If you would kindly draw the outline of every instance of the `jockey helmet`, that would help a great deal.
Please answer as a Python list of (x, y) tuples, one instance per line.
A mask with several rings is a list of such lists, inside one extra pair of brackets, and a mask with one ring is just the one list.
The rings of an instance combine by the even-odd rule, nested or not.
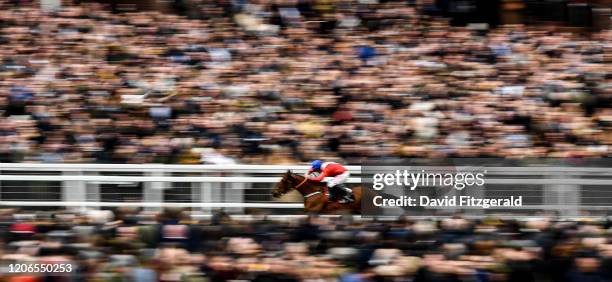
[(311, 167), (315, 170), (320, 170), (323, 162), (320, 160), (315, 160), (311, 163)]

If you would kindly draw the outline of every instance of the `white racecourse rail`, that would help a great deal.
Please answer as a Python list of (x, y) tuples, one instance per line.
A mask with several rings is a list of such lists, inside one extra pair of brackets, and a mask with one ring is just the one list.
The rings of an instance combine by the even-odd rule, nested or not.
[[(164, 207), (189, 207), (207, 210), (211, 208), (227, 208), (234, 211), (240, 211), (244, 208), (303, 208), (302, 203), (259, 202), (244, 202), (244, 191), (250, 189), (268, 190), (280, 179), (282, 174), (288, 170), (303, 174), (309, 167), (305, 165), (175, 165), (153, 164), (48, 164), (26, 163), (0, 163), (0, 181), (43, 182), (61, 182), (61, 197), (54, 201), (6, 200), (0, 196), (0, 206), (47, 206), (70, 207), (108, 207), (133, 206), (154, 209)], [(142, 200), (135, 202), (116, 202), (100, 201), (100, 184), (128, 184), (130, 183), (143, 183)], [(194, 188), (190, 202), (164, 202), (163, 196), (164, 190), (171, 188), (171, 183), (188, 183)], [(347, 166), (355, 177), (349, 178), (348, 183), (359, 183), (360, 166)], [(255, 183), (268, 183), (267, 188), (253, 188)]]
[[(284, 203), (272, 201), (269, 197), (270, 189), (288, 169), (298, 173), (304, 173), (309, 167), (305, 165), (175, 165), (153, 164), (48, 164), (26, 163), (0, 163), (0, 206), (39, 206), (88, 208), (130, 206), (143, 207), (147, 209), (158, 209), (164, 207), (189, 207), (208, 211), (212, 208), (223, 208), (235, 212), (242, 212), (244, 208), (266, 208), (283, 209), (304, 207), (301, 203)], [(542, 201), (535, 206), (524, 207), (565, 212), (575, 212), (579, 210), (608, 209), (612, 204), (612, 171), (608, 168), (550, 167), (487, 167), (490, 177), (486, 183), (503, 185), (520, 184), (538, 185), (542, 187)], [(118, 201), (110, 201), (104, 197), (110, 185), (139, 184), (138, 200)], [(608, 189), (607, 200), (611, 205), (584, 205), (583, 200), (588, 200), (589, 189), (601, 189), (602, 185)], [(166, 192), (181, 185), (190, 191), (185, 201), (174, 201), (165, 199)], [(36, 198), (36, 190), (28, 191), (34, 184), (54, 190), (52, 200)], [(348, 183), (360, 183), (361, 166), (348, 166), (351, 176)], [(26, 195), (22, 200), (10, 194)], [(115, 195), (124, 194), (119, 190), (113, 190)], [(259, 196), (260, 200), (247, 199), (254, 196)], [(253, 193), (261, 190), (261, 194)]]

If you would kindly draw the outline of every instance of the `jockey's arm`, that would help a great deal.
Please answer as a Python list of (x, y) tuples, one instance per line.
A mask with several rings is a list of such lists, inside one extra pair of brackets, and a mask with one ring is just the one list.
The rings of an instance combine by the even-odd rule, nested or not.
[(308, 179), (315, 181), (319, 181), (319, 182), (323, 180), (326, 177), (328, 177), (328, 174), (324, 169), (318, 176), (311, 178)]

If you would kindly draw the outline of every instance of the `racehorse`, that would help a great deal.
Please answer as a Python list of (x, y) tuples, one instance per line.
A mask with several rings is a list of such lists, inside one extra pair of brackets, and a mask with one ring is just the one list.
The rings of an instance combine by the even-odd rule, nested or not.
[(313, 213), (333, 214), (344, 213), (359, 214), (361, 211), (362, 187), (358, 187), (352, 188), (355, 202), (347, 203), (330, 202), (329, 199), (328, 186), (323, 182), (313, 181), (301, 175), (293, 173), (289, 170), (288, 170), (276, 185), (272, 191), (272, 196), (276, 198), (292, 190), (297, 190), (304, 198), (304, 206), (306, 211)]

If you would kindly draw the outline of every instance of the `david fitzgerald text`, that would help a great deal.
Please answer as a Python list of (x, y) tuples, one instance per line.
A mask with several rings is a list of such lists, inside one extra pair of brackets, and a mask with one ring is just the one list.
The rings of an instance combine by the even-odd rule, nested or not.
[(484, 209), (502, 207), (518, 207), (522, 206), (522, 196), (513, 196), (506, 198), (478, 198), (470, 196), (446, 196), (442, 198), (434, 198), (426, 196), (410, 197), (412, 196), (403, 196), (395, 198), (386, 198), (382, 196), (376, 196), (372, 198), (374, 206), (382, 207), (479, 207)]

